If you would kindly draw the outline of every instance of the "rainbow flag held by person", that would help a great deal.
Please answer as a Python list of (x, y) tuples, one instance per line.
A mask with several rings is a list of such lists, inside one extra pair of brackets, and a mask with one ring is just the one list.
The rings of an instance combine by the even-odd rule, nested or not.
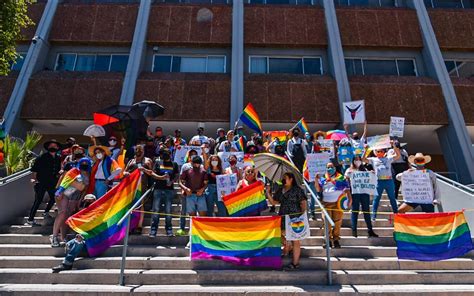
[(237, 265), (264, 268), (281, 268), (282, 263), (281, 254), (281, 216), (266, 216), (264, 217), (241, 217), (237, 218), (223, 217), (192, 217), (191, 222), (191, 260), (212, 260), (214, 259), (226, 261)]
[(252, 216), (257, 214), (267, 209), (268, 207), (264, 192), (264, 184), (259, 181), (223, 197), (223, 201), (228, 211), (229, 216), (233, 217)]
[(265, 137), (270, 136), (270, 140), (272, 141), (276, 138), (278, 138), (279, 141), (284, 143), (287, 142), (289, 132), (287, 131), (268, 131), (263, 133), (264, 138), (267, 138)]
[(253, 167), (255, 166), (255, 164), (253, 160), (253, 156), (255, 155), (252, 154), (245, 154), (244, 157), (244, 167), (248, 166)]
[(301, 118), (299, 122), (294, 126), (297, 127), (298, 127), (303, 134), (307, 132), (309, 132), (309, 128), (304, 119), (304, 118), (305, 117)]
[(396, 214), (394, 220), (394, 236), (397, 246), (397, 254), (399, 259), (407, 259), (423, 261), (436, 261), (459, 257), (464, 255), (473, 249), (472, 241), (469, 228), (463, 212), (432, 213), (400, 214)]
[[(118, 222), (141, 196), (141, 179), (139, 170), (136, 170), (127, 177), (122, 180), (120, 184), (114, 187), (102, 197), (87, 207), (70, 217), (66, 222), (72, 230), (80, 234), (84, 237), (87, 250), (89, 255), (93, 257), (97, 256), (113, 245), (118, 243), (125, 237), (127, 221), (125, 220), (121, 225), (117, 225)], [(130, 229), (133, 229), (139, 224), (140, 212), (131, 214)]]
[(251, 103), (248, 103), (248, 104), (243, 111), (239, 119), (247, 126), (251, 129), (261, 134), (262, 134), (262, 128), (260, 120), (258, 115), (256, 111)]
[(77, 168), (73, 168), (66, 172), (66, 173), (61, 182), (55, 194), (57, 196), (61, 195), (68, 187), (72, 185), (75, 180), (81, 175), (80, 170)]
[(237, 147), (239, 150), (240, 151), (244, 152), (245, 150), (245, 143), (243, 137), (239, 137), (239, 139), (235, 142)]

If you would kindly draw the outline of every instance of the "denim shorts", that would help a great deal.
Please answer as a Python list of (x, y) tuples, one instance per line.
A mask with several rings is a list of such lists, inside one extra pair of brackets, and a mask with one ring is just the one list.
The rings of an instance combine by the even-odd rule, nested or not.
[(205, 195), (197, 196), (196, 194), (192, 194), (192, 195), (186, 197), (186, 212), (187, 214), (207, 211), (207, 207)]

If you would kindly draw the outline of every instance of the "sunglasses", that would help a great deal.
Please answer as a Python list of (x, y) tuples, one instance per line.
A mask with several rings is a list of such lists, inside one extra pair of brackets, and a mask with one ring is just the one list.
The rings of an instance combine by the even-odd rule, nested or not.
[(254, 170), (250, 170), (246, 171), (246, 174), (249, 175), (254, 174)]

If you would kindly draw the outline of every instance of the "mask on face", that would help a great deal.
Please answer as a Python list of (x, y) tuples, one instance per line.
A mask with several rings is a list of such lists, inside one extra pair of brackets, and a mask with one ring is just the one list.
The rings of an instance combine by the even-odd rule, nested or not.
[(54, 147), (50, 147), (49, 149), (48, 147), (48, 152), (55, 153), (58, 151), (58, 148)]
[(327, 170), (328, 174), (332, 176), (333, 175), (335, 174), (336, 170), (335, 168), (329, 167), (331, 168), (327, 168)]
[(320, 140), (324, 140), (324, 137), (322, 136), (318, 136), (317, 140), (320, 141)]
[(101, 153), (97, 153), (96, 156), (97, 159), (100, 160), (103, 158), (103, 154)]
[(284, 187), (286, 184), (286, 179), (282, 179), (282, 180), (281, 182)]
[(115, 146), (117, 142), (116, 140), (110, 140), (109, 143), (110, 146)]
[(233, 166), (234, 165), (236, 165), (237, 161), (233, 159), (234, 160), (230, 160), (229, 163), (229, 164)]
[(75, 158), (78, 159), (80, 159), (84, 157), (84, 154), (80, 153), (81, 154), (75, 154)]
[(204, 151), (207, 155), (209, 152), (209, 148), (204, 148)]
[(79, 168), (81, 171), (89, 171), (89, 167), (86, 163), (85, 165), (80, 165)]
[(362, 161), (358, 160), (357, 160), (355, 161), (354, 162), (355, 166), (358, 167), (362, 164)]
[(217, 167), (218, 165), (218, 161), (211, 161), (211, 165), (214, 167)]
[(419, 170), (425, 169), (424, 168), (424, 164), (415, 164), (416, 168)]
[(385, 154), (384, 152), (377, 152), (376, 154), (378, 158), (383, 158)]
[(162, 154), (163, 158), (163, 159), (167, 160), (170, 159), (170, 154), (168, 153), (164, 153)]
[(296, 137), (300, 136), (299, 135), (299, 132), (293, 132), (293, 136)]
[(356, 136), (354, 136), (353, 139), (355, 140), (359, 140), (360, 139), (358, 135)]

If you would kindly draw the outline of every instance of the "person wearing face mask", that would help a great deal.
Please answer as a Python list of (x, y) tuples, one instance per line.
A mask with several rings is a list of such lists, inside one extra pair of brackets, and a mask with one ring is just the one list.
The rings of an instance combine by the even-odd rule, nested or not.
[(158, 126), (157, 126), (155, 130), (155, 134), (153, 139), (152, 137), (152, 140), (154, 144), (155, 147), (159, 147), (162, 143), (164, 143), (166, 139), (166, 136), (164, 136), (162, 127)]
[(75, 144), (71, 148), (72, 153), (65, 158), (62, 164), (62, 173), (68, 171), (77, 165), (78, 161), (82, 158), (83, 158), (85, 153), (85, 149), (79, 145)]
[[(186, 211), (186, 202), (187, 200), (185, 196), (185, 193), (182, 189), (181, 200), (181, 210), (180, 215), (181, 213), (180, 222), (180, 228), (176, 233), (176, 235), (181, 236), (187, 235), (186, 234), (186, 217), (185, 219)], [(178, 175), (181, 175), (186, 171), (193, 168), (192, 164), (192, 160), (194, 156), (197, 156), (197, 151), (193, 149), (192, 149), (187, 152), (185, 159), (188, 161), (182, 165), (180, 170), (180, 174)]]
[[(330, 238), (330, 247), (339, 248), (341, 247), (340, 242), (340, 232), (342, 224), (343, 211), (339, 210), (337, 204), (338, 199), (342, 194), (346, 194), (349, 201), (348, 205), (351, 206), (352, 202), (349, 186), (343, 175), (337, 171), (333, 163), (329, 162), (326, 166), (326, 172), (324, 177), (320, 178), (319, 174), (316, 174), (315, 183), (316, 191), (323, 195), (322, 196), (323, 205), (334, 222), (335, 226), (328, 225)], [(322, 247), (326, 248), (329, 247), (325, 245)], [(323, 222), (325, 218), (323, 214)]]
[(403, 174), (411, 172), (416, 170), (421, 171), (429, 174), (429, 176), (433, 190), (433, 202), (428, 204), (413, 203), (405, 201), (398, 209), (398, 213), (405, 213), (414, 210), (418, 207), (421, 207), (422, 212), (431, 213), (435, 212), (435, 205), (440, 203), (440, 192), (438, 188), (436, 174), (432, 170), (426, 169), (425, 165), (431, 161), (431, 156), (420, 153), (417, 153), (408, 157), (408, 162), (415, 167), (410, 168), (404, 172), (397, 175), (396, 178), (401, 182)]
[(241, 180), (243, 176), (242, 175), (242, 171), (237, 165), (238, 162), (237, 157), (236, 155), (230, 155), (228, 159), (229, 164), (230, 166), (225, 169), (224, 173), (227, 174), (236, 174), (237, 176), (237, 180)]
[(208, 137), (204, 135), (204, 129), (203, 127), (199, 127), (197, 130), (197, 135), (191, 138), (190, 142), (193, 143), (198, 146), (202, 145), (206, 143), (209, 144), (209, 139)]
[(292, 138), (288, 141), (287, 152), (292, 161), (299, 170), (301, 172), (302, 172), (307, 153), (307, 144), (306, 140), (299, 138), (300, 132), (299, 128), (294, 128), (292, 131)]
[(110, 151), (107, 147), (98, 145), (100, 146), (93, 146), (89, 147), (89, 155), (93, 157), (94, 162), (91, 173), (89, 187), (87, 191), (88, 194), (93, 193), (98, 199), (102, 197), (110, 188), (114, 179), (119, 176), (122, 171), (118, 164), (114, 159), (110, 157)]
[(121, 150), (118, 146), (117, 138), (115, 136), (111, 136), (108, 141), (109, 147), (108, 147), (110, 151), (111, 155), (111, 157), (115, 160), (117, 160), (119, 155), (120, 155), (120, 150)]
[(47, 151), (35, 159), (34, 163), (31, 169), (32, 173), (31, 182), (34, 186), (35, 196), (35, 200), (30, 210), (29, 216), (25, 224), (33, 226), (37, 226), (39, 225), (34, 219), (38, 209), (42, 202), (45, 194), (47, 192), (50, 198), (44, 212), (43, 216), (48, 217), (49, 213), (55, 202), (54, 195), (55, 197), (55, 189), (59, 178), (59, 174), (61, 167), (61, 160), (58, 154), (61, 144), (54, 139), (44, 143), (43, 147)]
[(179, 184), (183, 191), (186, 199), (186, 211), (188, 215), (192, 216), (196, 216), (197, 212), (201, 216), (206, 216), (207, 212), (207, 206), (205, 197), (204, 193), (206, 189), (208, 182), (208, 174), (204, 169), (202, 165), (202, 158), (197, 155), (192, 158), (192, 169), (189, 169), (183, 172), (180, 177)]
[(60, 152), (61, 157), (61, 161), (64, 162), (65, 158), (70, 155), (72, 154), (72, 147), (77, 144), (75, 138), (71, 137), (69, 137), (66, 141), (66, 143), (61, 147), (62, 149)]
[(272, 194), (270, 185), (266, 185), (266, 194), (268, 199), (273, 206), (280, 204), (279, 215), (282, 216), (281, 226), (282, 230), (282, 236), (283, 252), (282, 256), (287, 256), (291, 250), (292, 252), (292, 262), (284, 268), (287, 270), (295, 270), (299, 269), (299, 263), (301, 252), (301, 241), (286, 241), (285, 236), (285, 215), (288, 215), (292, 218), (301, 216), (307, 209), (307, 198), (305, 192), (297, 184), (296, 179), (293, 173), (288, 172), (283, 174), (282, 187), (278, 188), (274, 194)]
[(79, 206), (80, 201), (85, 195), (85, 191), (89, 183), (90, 173), (92, 165), (90, 158), (81, 158), (78, 162), (77, 166), (71, 169), (68, 173), (76, 173), (77, 175), (70, 184), (65, 184), (62, 177), (59, 181), (60, 186), (56, 192), (55, 196), (58, 208), (58, 214), (54, 222), (53, 230), (53, 234), (51, 242), (51, 247), (59, 247), (63, 242), (65, 243), (67, 227), (65, 223), (66, 219), (75, 213)]
[(178, 146), (182, 146), (186, 145), (186, 140), (182, 137), (181, 133), (183, 132), (179, 129), (176, 129), (174, 133), (175, 133), (175, 136), (173, 138), (173, 142), (175, 147)]
[(220, 157), (216, 155), (213, 155), (204, 161), (204, 168), (208, 175), (208, 183), (205, 194), (206, 194), (207, 210), (207, 216), (214, 216), (214, 212), (215, 204), (217, 207), (217, 217), (223, 217), (227, 216), (227, 211), (223, 201), (218, 199), (217, 188), (217, 176), (222, 175), (223, 173), (222, 161)]
[[(394, 179), (395, 185), (395, 198), (398, 199), (399, 192), (401, 184), (401, 182), (397, 180), (396, 176), (401, 173), (409, 169), (408, 158), (409, 157), (407, 152), (405, 149), (401, 148), (400, 142), (398, 140), (394, 140), (392, 144), (400, 150), (400, 157), (398, 160), (394, 160), (392, 163), (392, 178)], [(394, 149), (390, 149), (387, 153), (387, 155), (394, 155), (395, 153)]]
[(244, 142), (244, 146), (246, 146), (248, 141), (247, 138), (244, 133), (244, 129), (243, 126), (238, 126), (235, 130), (234, 134), (235, 134), (233, 141), (238, 141), (240, 137), (242, 137)]
[(234, 132), (233, 130), (229, 130), (227, 133), (227, 136), (225, 141), (221, 142), (219, 146), (218, 147), (218, 152), (238, 152), (239, 150), (237, 146), (235, 141), (233, 140), (234, 138)]
[(372, 165), (375, 171), (377, 178), (377, 184), (376, 193), (374, 196), (372, 210), (372, 221), (375, 221), (380, 200), (384, 191), (386, 191), (389, 198), (393, 213), (397, 213), (398, 208), (397, 203), (395, 196), (395, 186), (394, 181), (392, 177), (392, 161), (400, 159), (400, 151), (397, 147), (393, 147), (394, 155), (386, 155), (386, 151), (383, 149), (374, 150), (376, 157), (369, 157), (363, 160)]
[(344, 129), (349, 140), (350, 140), (351, 146), (355, 149), (359, 148), (363, 148), (366, 141), (367, 127), (367, 121), (365, 121), (364, 124), (364, 130), (362, 136), (360, 136), (358, 132), (353, 132), (352, 135), (349, 133), (349, 128), (348, 124), (344, 124)]
[[(370, 194), (351, 194), (352, 198), (352, 211), (351, 215), (352, 229), (352, 235), (357, 238), (357, 223), (360, 206), (362, 207), (363, 216), (367, 226), (368, 230), (368, 237), (378, 237), (378, 235), (374, 232), (370, 215)], [(345, 176), (346, 180), (350, 183), (352, 178), (353, 172), (362, 171), (369, 171), (368, 167), (362, 162), (362, 158), (356, 155), (352, 161), (350, 168), (346, 169)]]
[(314, 137), (308, 132), (306, 132), (305, 135), (305, 139), (307, 143), (306, 150), (307, 148), (307, 153), (312, 153), (313, 149), (314, 141)]

